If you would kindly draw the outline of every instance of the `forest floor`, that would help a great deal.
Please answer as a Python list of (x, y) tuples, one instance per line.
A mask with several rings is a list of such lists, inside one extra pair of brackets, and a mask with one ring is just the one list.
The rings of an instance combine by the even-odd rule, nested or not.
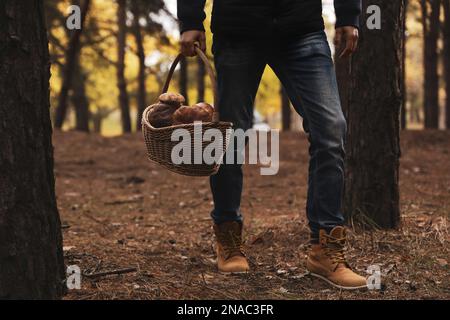
[[(217, 272), (214, 259), (212, 226), (209, 217), (212, 202), (207, 178), (192, 178), (176, 175), (147, 161), (142, 136), (138, 134), (107, 138), (96, 135), (71, 132), (54, 134), (57, 200), (63, 226), (65, 260), (67, 265), (77, 264), (84, 273), (81, 290), (69, 290), (66, 299), (450, 299), (450, 257), (449, 253), (450, 185), (450, 132), (411, 131), (402, 133), (402, 153), (400, 174), (402, 225), (401, 230), (366, 232), (351, 229), (347, 257), (356, 270), (365, 275), (368, 265), (380, 264), (382, 289), (359, 292), (340, 291), (306, 275), (305, 262), (309, 235), (304, 211), (306, 198), (307, 140), (302, 133), (281, 134), (280, 172), (274, 176), (260, 176), (258, 166), (247, 166), (245, 170), (246, 179), (242, 207), (245, 216), (246, 246), (253, 271), (245, 275), (222, 275)], [(137, 268), (133, 272), (94, 277), (89, 275), (124, 268)]]

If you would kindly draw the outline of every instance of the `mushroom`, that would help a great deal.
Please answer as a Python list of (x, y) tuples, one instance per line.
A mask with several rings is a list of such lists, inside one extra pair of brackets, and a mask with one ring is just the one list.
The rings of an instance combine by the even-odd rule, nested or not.
[(173, 114), (177, 109), (177, 107), (168, 104), (162, 103), (157, 103), (152, 105), (152, 108), (148, 115), (148, 120), (153, 127), (158, 128), (170, 126), (173, 124), (172, 118)]
[(206, 111), (211, 115), (211, 119), (214, 112), (214, 107), (211, 105), (205, 102), (200, 102), (196, 104), (195, 103), (194, 107), (198, 107), (205, 110)]
[(210, 122), (212, 121), (213, 107), (205, 103), (197, 104), (191, 107), (189, 106), (182, 106), (176, 110), (173, 116), (173, 124), (187, 124), (192, 123), (195, 121)]
[(159, 100), (161, 103), (176, 107), (177, 108), (181, 106), (185, 101), (185, 99), (182, 95), (175, 93), (164, 93), (159, 96)]
[(174, 125), (191, 123), (194, 121), (195, 113), (193, 108), (189, 106), (182, 106), (176, 110), (173, 115), (173, 123)]

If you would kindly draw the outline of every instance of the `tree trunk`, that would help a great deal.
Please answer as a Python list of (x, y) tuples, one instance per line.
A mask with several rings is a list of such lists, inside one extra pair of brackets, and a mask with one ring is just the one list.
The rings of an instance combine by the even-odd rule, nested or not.
[(291, 108), (289, 99), (285, 90), (281, 84), (280, 87), (280, 95), (281, 101), (282, 121), (282, 131), (290, 131), (291, 129)]
[(50, 116), (49, 87), (50, 68), (47, 37), (44, 14), (43, 1), (23, 0), (25, 1), (3, 0), (0, 4), (0, 98), (0, 166), (1, 170), (0, 179), (0, 299), (58, 299), (62, 297), (65, 274), (62, 247), (61, 225), (56, 204), (53, 165), (52, 130)]
[(446, 128), (450, 130), (450, 0), (443, 0), (444, 18), (445, 16), (444, 25), (444, 45), (443, 56), (444, 72), (445, 82), (446, 100), (445, 104), (446, 116)]
[[(439, 37), (439, 28), (440, 24), (439, 20), (440, 14), (440, 1), (434, 0), (421, 0), (423, 32), (424, 36), (424, 102), (425, 128), (437, 129), (439, 124), (439, 87), (437, 42)], [(431, 7), (431, 11), (427, 10), (429, 5)]]
[(89, 132), (89, 101), (86, 95), (85, 84), (86, 78), (83, 71), (82, 67), (80, 64), (80, 55), (77, 55), (75, 66), (73, 73), (74, 78), (73, 81), (71, 100), (75, 111), (76, 117), (76, 130), (80, 131)]
[(137, 50), (137, 54), (139, 62), (138, 81), (137, 104), (137, 121), (136, 125), (137, 131), (141, 126), (142, 114), (146, 107), (146, 77), (145, 54), (143, 42), (143, 38), (139, 21), (139, 8), (136, 1), (132, 2), (133, 14), (133, 33), (135, 38)]
[(407, 39), (406, 34), (407, 31), (406, 18), (408, 8), (408, 4), (409, 0), (403, 0), (405, 1), (404, 6), (405, 6), (404, 10), (404, 14), (405, 16), (403, 20), (403, 41), (402, 64), (402, 89), (403, 97), (400, 115), (400, 121), (401, 129), (407, 129), (407, 112), (406, 107), (407, 103), (407, 99), (406, 72), (406, 43)]
[(187, 59), (184, 57), (180, 60), (179, 81), (179, 86), (180, 94), (184, 96), (186, 101), (185, 102), (186, 105), (189, 105), (188, 92), (188, 63)]
[(102, 126), (102, 122), (103, 118), (102, 118), (101, 114), (95, 113), (96, 114), (92, 114), (93, 128), (94, 132), (100, 134), (101, 132)]
[(341, 104), (342, 109), (347, 119), (348, 112), (349, 98), (349, 87), (351, 68), (350, 59), (345, 57), (340, 58), (336, 47), (335, 60), (335, 64), (336, 74), (338, 85)]
[(363, 0), (363, 13), (369, 5), (379, 5), (383, 14), (383, 23), (382, 30), (368, 30), (364, 23), (361, 27), (361, 36), (358, 50), (351, 60), (351, 76), (348, 86), (348, 99), (347, 114), (348, 126), (346, 168), (346, 180), (344, 206), (344, 211), (349, 219), (353, 221), (360, 221), (372, 227), (377, 226), (383, 228), (394, 228), (398, 226), (400, 221), (399, 198), (399, 189), (398, 185), (400, 148), (399, 139), (399, 117), (402, 101), (402, 72), (404, 1)]
[(125, 133), (131, 132), (131, 124), (129, 103), (129, 99), (126, 82), (125, 75), (125, 57), (126, 35), (126, 0), (118, 0), (118, 50), (117, 73), (117, 82), (119, 93), (119, 104), (121, 112), (122, 131)]
[(89, 9), (90, 4), (90, 0), (85, 0), (82, 7), (81, 12), (81, 28), (72, 31), (72, 35), (69, 41), (68, 48), (65, 55), (65, 62), (62, 83), (60, 92), (58, 100), (58, 104), (55, 113), (55, 122), (54, 124), (55, 128), (61, 129), (63, 125), (66, 116), (67, 110), (67, 102), (72, 83), (75, 62), (80, 51), (80, 40), (83, 28), (87, 13)]
[(202, 61), (198, 56), (197, 59), (198, 68), (197, 79), (197, 102), (203, 102), (205, 99), (205, 76), (206, 72), (204, 63)]

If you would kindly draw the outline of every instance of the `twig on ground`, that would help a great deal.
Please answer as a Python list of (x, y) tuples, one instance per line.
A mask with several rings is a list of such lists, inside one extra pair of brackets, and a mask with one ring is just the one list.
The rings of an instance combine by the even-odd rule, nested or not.
[(143, 196), (139, 194), (125, 198), (121, 199), (117, 199), (110, 201), (104, 202), (105, 205), (115, 205), (131, 203), (139, 202), (143, 200)]
[(83, 274), (85, 277), (90, 278), (96, 278), (108, 275), (117, 274), (124, 274), (134, 272), (138, 271), (136, 270), (138, 269), (134, 267), (130, 267), (128, 268), (118, 269), (107, 271), (89, 274)]

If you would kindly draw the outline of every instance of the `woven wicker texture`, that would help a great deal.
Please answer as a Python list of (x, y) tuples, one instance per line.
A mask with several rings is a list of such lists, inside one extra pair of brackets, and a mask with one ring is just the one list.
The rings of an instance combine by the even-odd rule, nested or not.
[[(219, 169), (220, 165), (220, 161), (212, 164), (206, 164), (202, 159), (201, 163), (195, 164), (193, 160), (194, 156), (194, 124), (184, 124), (160, 128), (155, 128), (148, 122), (148, 116), (151, 111), (151, 105), (144, 110), (142, 118), (142, 130), (144, 137), (148, 158), (152, 161), (159, 164), (168, 169), (179, 174), (190, 176), (209, 176), (215, 174)], [(208, 59), (204, 53), (196, 46), (195, 48), (197, 53), (205, 65), (208, 74), (212, 85), (214, 100), (214, 112), (212, 122), (202, 123), (202, 136), (207, 129), (217, 129), (221, 132), (223, 148), (220, 153), (215, 155), (215, 158), (221, 160), (230, 140), (232, 123), (228, 122), (222, 122), (219, 120), (217, 87), (214, 72)], [(192, 158), (190, 163), (174, 164), (172, 161), (172, 148), (181, 142), (175, 141), (171, 141), (172, 133), (177, 129), (185, 129), (190, 135), (191, 139), (191, 152)], [(166, 93), (168, 89), (171, 79), (177, 65), (182, 57), (181, 54), (177, 56), (170, 69), (165, 83), (163, 87), (162, 93)], [(203, 141), (201, 151), (203, 155), (204, 148), (211, 142), (207, 141)]]

